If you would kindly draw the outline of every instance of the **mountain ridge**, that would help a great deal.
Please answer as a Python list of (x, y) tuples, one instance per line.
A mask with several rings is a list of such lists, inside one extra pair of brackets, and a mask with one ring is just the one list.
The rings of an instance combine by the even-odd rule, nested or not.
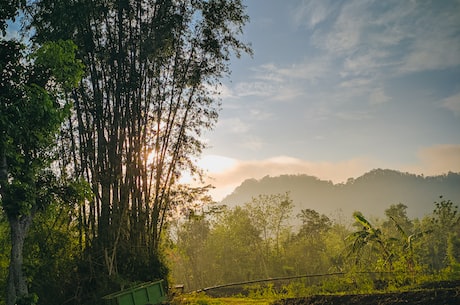
[(389, 169), (382, 169), (378, 168), (370, 171), (356, 178), (350, 178), (344, 183), (335, 183), (304, 174), (298, 175), (282, 175), (274, 177), (266, 176), (260, 179), (248, 179), (244, 181), (230, 194), (223, 198), (220, 203), (231, 207), (249, 202), (252, 198), (262, 194), (277, 194), (289, 192), (294, 204), (294, 215), (306, 208), (313, 209), (330, 217), (337, 213), (349, 218), (355, 210), (371, 216), (383, 217), (385, 210), (393, 204), (404, 203), (407, 207), (407, 213), (410, 218), (420, 218), (431, 213), (434, 208), (434, 202), (440, 200), (440, 196), (447, 200), (451, 200), (456, 205), (460, 205), (460, 173), (451, 172), (442, 175), (428, 176), (420, 175)]

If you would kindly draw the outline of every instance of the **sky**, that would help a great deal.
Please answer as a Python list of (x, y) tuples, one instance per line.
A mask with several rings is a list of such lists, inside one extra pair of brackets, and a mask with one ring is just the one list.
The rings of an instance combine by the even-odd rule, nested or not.
[[(254, 54), (240, 59), (232, 58), (230, 65), (233, 74), (224, 79), (220, 89), (222, 106), (219, 119), (214, 129), (204, 134), (204, 139), (208, 147), (197, 162), (208, 174), (207, 182), (216, 186), (210, 193), (217, 202), (229, 194), (246, 179), (287, 174), (305, 174), (338, 183), (357, 177), (375, 168), (385, 168), (429, 176), (460, 171), (460, 0), (345, 0), (243, 0), (250, 18), (241, 40), (251, 43)], [(18, 24), (10, 24), (10, 37), (17, 35)]]
[(232, 75), (224, 80), (221, 88), (222, 108), (218, 122), (214, 129), (204, 135), (208, 146), (198, 163), (206, 170), (209, 177), (207, 181), (216, 187), (211, 193), (215, 200), (220, 200), (246, 179), (285, 174), (305, 174), (339, 183), (351, 177), (355, 178), (375, 168), (387, 168), (416, 174), (433, 175), (460, 171), (460, 0), (410, 1), (312, 0), (245, 0), (250, 21), (245, 28), (242, 39), (252, 44), (254, 55), (231, 60)]

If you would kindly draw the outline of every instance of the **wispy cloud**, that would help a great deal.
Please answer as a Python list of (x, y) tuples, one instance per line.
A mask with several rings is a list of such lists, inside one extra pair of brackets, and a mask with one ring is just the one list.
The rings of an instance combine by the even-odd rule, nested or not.
[(460, 116), (460, 92), (445, 99), (441, 101), (443, 107), (453, 112), (456, 116)]
[(245, 148), (249, 149), (251, 151), (258, 151), (262, 149), (264, 147), (265, 143), (260, 137), (251, 135), (245, 135), (242, 139), (242, 140), (240, 145)]
[(369, 120), (373, 118), (373, 116), (370, 112), (364, 111), (348, 111), (344, 112), (340, 112), (336, 113), (336, 117), (343, 120), (352, 121), (356, 121)]
[(419, 71), (443, 69), (460, 65), (460, 34), (458, 30), (460, 26), (460, 2), (452, 2), (453, 7), (440, 10), (430, 10), (429, 6), (422, 10), (418, 10), (414, 18), (412, 31), (411, 42), (408, 49), (409, 51), (407, 55), (403, 60), (404, 64), (399, 69), (404, 72), (415, 72)]
[(265, 97), (273, 95), (276, 90), (274, 86), (271, 84), (267, 82), (257, 81), (253, 81), (255, 82), (241, 82), (237, 84), (236, 85), (234, 89), (235, 94), (239, 97), (256, 96), (261, 97)]
[(244, 122), (239, 118), (226, 118), (228, 119), (223, 119), (219, 120), (217, 124), (219, 128), (225, 130), (230, 133), (237, 134), (242, 134), (246, 133), (250, 129), (250, 125)]
[(313, 82), (318, 79), (326, 77), (330, 73), (332, 66), (331, 58), (327, 56), (316, 56), (313, 58), (308, 58), (300, 62), (289, 65), (280, 66), (272, 63), (269, 64), (265, 64), (253, 69), (255, 74), (253, 78), (273, 83), (284, 83), (290, 80), (305, 80)]
[(296, 7), (292, 11), (293, 17), (292, 21), (294, 22), (296, 26), (306, 26), (311, 29), (316, 27), (319, 24), (327, 19), (335, 9), (338, 3), (337, 1), (319, 0), (314, 1), (303, 1)]
[(458, 31), (460, 24), (460, 2), (451, 1), (447, 4), (439, 2), (436, 6), (432, 3), (411, 1), (370, 1), (352, 0), (333, 5), (327, 1), (302, 1), (293, 14), (293, 19), (297, 21), (297, 25), (313, 29), (312, 42), (317, 48), (328, 52), (343, 59), (344, 72), (363, 73), (368, 73), (384, 65), (389, 65), (393, 67), (393, 72), (402, 72), (407, 73), (426, 70), (439, 69), (460, 65), (460, 35)]
[(391, 100), (391, 98), (385, 94), (384, 89), (382, 88), (377, 88), (373, 90), (372, 91), (369, 96), (369, 103), (372, 105), (377, 105), (382, 104)]
[(369, 85), (372, 81), (372, 80), (368, 78), (358, 77), (356, 78), (354, 78), (343, 81), (339, 84), (339, 87), (346, 88), (350, 88), (361, 87)]

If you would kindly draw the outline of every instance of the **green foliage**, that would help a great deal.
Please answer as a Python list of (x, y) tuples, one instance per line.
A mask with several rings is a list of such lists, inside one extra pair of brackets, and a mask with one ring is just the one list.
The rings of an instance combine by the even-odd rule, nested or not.
[[(79, 77), (68, 78), (82, 67), (79, 61), (70, 66), (63, 59), (76, 47), (61, 41), (71, 38), (78, 46), (78, 57), (85, 66), (87, 73), (77, 89), (72, 92), (75, 110), (69, 118), (68, 137), (71, 151), (65, 151), (71, 164), (69, 171), (85, 177), (96, 196), (80, 205), (79, 218), (80, 238), (85, 247), (80, 272), (97, 276), (85, 276), (82, 289), (96, 302), (99, 292), (118, 288), (132, 281), (144, 281), (166, 276), (160, 244), (172, 212), (186, 208), (191, 201), (197, 201), (196, 191), (189, 187), (186, 193), (178, 184), (181, 174), (187, 171), (199, 178), (200, 172), (192, 161), (205, 147), (201, 132), (214, 126), (218, 115), (219, 103), (214, 94), (222, 76), (228, 74), (230, 54), (238, 55), (251, 49), (238, 38), (248, 18), (240, 1), (189, 1), (139, 1), (84, 1), (56, 1), (42, 0), (31, 3), (32, 25), (36, 30), (33, 40), (42, 43), (41, 60), (35, 59), (37, 66), (53, 66), (58, 69), (42, 69), (50, 73), (54, 72), (56, 81), (67, 80), (59, 87), (70, 88)], [(193, 256), (196, 267), (206, 260), (196, 256), (200, 253), (206, 253), (207, 245), (196, 239), (197, 243), (184, 251)], [(52, 48), (47, 48), (46, 41), (54, 41), (58, 44)], [(200, 282), (198, 271), (193, 273), (195, 282)]]
[(248, 297), (255, 299), (262, 299), (260, 298), (267, 299), (271, 299), (276, 298), (279, 294), (272, 283), (267, 283), (269, 284), (261, 285), (252, 285), (245, 288), (248, 292)]
[(31, 282), (31, 289), (40, 296), (39, 301), (40, 304), (60, 304), (66, 301), (74, 291), (75, 287), (75, 271), (77, 268), (77, 258), (79, 257), (78, 230), (75, 222), (72, 222), (75, 216), (75, 208), (70, 205), (64, 205), (59, 202), (54, 202), (44, 211), (37, 215), (25, 243), (25, 258), (24, 267)]
[(60, 84), (65, 91), (69, 91), (77, 86), (83, 76), (84, 70), (84, 66), (80, 59), (76, 59), (77, 47), (73, 41), (69, 40), (59, 40), (56, 42), (47, 42), (36, 51), (32, 56), (34, 60), (35, 67), (40, 73), (39, 77), (42, 78), (50, 75), (56, 83)]
[[(458, 279), (458, 265), (459, 242), (456, 223), (447, 230), (450, 237), (445, 241), (446, 253), (446, 267), (441, 270), (432, 269), (430, 263), (433, 258), (424, 253), (432, 247), (426, 245), (439, 244), (439, 238), (432, 233), (433, 223), (432, 218), (444, 213), (435, 212), (421, 221), (407, 219), (405, 205), (392, 205), (386, 212), (386, 219), (372, 223), (361, 213), (354, 213), (355, 223), (351, 232), (346, 226), (312, 210), (304, 210), (302, 215), (303, 223), (296, 233), (288, 229), (288, 234), (280, 235), (281, 252), (276, 250), (276, 243), (269, 243), (268, 252), (265, 247), (263, 229), (254, 225), (262, 222), (255, 210), (263, 215), (263, 204), (259, 203), (259, 210), (250, 205), (226, 210), (217, 216), (209, 215), (199, 219), (206, 222), (206, 234), (202, 235), (191, 229), (190, 224), (184, 223), (183, 227), (192, 238), (182, 238), (172, 253), (179, 253), (172, 266), (172, 281), (186, 284), (186, 289), (191, 290), (225, 283), (267, 278), (266, 272), (273, 277), (283, 277), (296, 275), (336, 273), (328, 276), (291, 280), (290, 284), (250, 286), (251, 297), (286, 297), (319, 293), (369, 293), (377, 291), (397, 291), (418, 285), (423, 281), (441, 279)], [(202, 286), (197, 286), (178, 277), (178, 265), (184, 267), (192, 263), (188, 269), (181, 269), (182, 273), (196, 279), (200, 273)], [(201, 248), (200, 252), (181, 252), (184, 246)], [(197, 271), (193, 271), (193, 263), (199, 262)], [(452, 215), (455, 208), (448, 205), (451, 212), (446, 214)]]
[(37, 294), (35, 293), (31, 293), (17, 298), (16, 303), (18, 305), (36, 305), (38, 302), (39, 298)]
[(388, 242), (380, 229), (376, 228), (359, 212), (355, 212), (353, 215), (356, 221), (355, 225), (357, 226), (359, 230), (352, 233), (346, 239), (350, 241), (349, 248), (349, 256), (354, 258), (356, 264), (360, 263), (364, 251), (368, 250), (370, 255), (377, 253), (381, 259), (382, 267), (388, 266), (391, 271), (392, 267), (393, 254), (389, 248)]
[[(36, 62), (30, 62), (22, 52), (26, 47), (16, 42), (0, 40), (0, 66), (1, 70), (0, 99), (0, 187), (1, 205), (10, 225), (11, 237), (11, 251), (7, 289), (7, 304), (35, 304), (38, 299), (36, 294), (28, 292), (29, 275), (23, 266), (23, 249), (24, 241), (34, 217), (37, 212), (46, 208), (53, 200), (56, 195), (57, 178), (50, 166), (56, 158), (54, 151), (57, 137), (64, 119), (68, 116), (70, 107), (62, 98), (70, 87), (66, 82), (66, 78), (80, 77), (82, 67), (78, 65), (65, 75), (60, 74), (65, 65), (76, 61), (74, 56), (75, 48), (71, 48), (60, 55), (58, 46), (66, 45), (71, 46), (72, 42), (49, 43), (31, 54)], [(54, 50), (58, 56), (52, 60)]]
[(10, 233), (8, 223), (3, 212), (4, 211), (0, 211), (0, 305), (5, 305), (6, 296), (5, 295), (7, 284), (8, 269), (10, 257), (11, 246)]

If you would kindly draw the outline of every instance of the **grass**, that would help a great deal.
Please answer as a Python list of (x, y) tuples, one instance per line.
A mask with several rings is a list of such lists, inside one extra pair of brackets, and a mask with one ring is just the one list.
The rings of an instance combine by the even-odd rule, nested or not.
[(193, 294), (186, 294), (175, 297), (171, 302), (172, 305), (268, 305), (273, 303), (277, 298), (253, 298), (242, 296), (213, 298), (202, 293), (195, 293)]
[(415, 293), (420, 290), (420, 292), (425, 292), (431, 289), (439, 287), (447, 288), (454, 287), (458, 288), (459, 280), (436, 278), (432, 275), (425, 278), (420, 277), (417, 282), (404, 285), (393, 279), (383, 279), (383, 285), (379, 285), (378, 289), (374, 288), (375, 283), (368, 278), (361, 279), (355, 275), (351, 275), (353, 276), (334, 279), (333, 281), (323, 281), (322, 285), (314, 285), (311, 283), (294, 282), (276, 288), (272, 283), (261, 285), (252, 285), (245, 287), (245, 295), (235, 291), (237, 294), (226, 297), (214, 297), (207, 295), (203, 292), (199, 293), (190, 293), (178, 295), (169, 303), (172, 305), (222, 305), (226, 304), (251, 305), (267, 305), (272, 304), (277, 300), (289, 298), (306, 297), (314, 295), (333, 296), (338, 296), (352, 294), (371, 294), (378, 296), (387, 293), (399, 293), (410, 292)]

